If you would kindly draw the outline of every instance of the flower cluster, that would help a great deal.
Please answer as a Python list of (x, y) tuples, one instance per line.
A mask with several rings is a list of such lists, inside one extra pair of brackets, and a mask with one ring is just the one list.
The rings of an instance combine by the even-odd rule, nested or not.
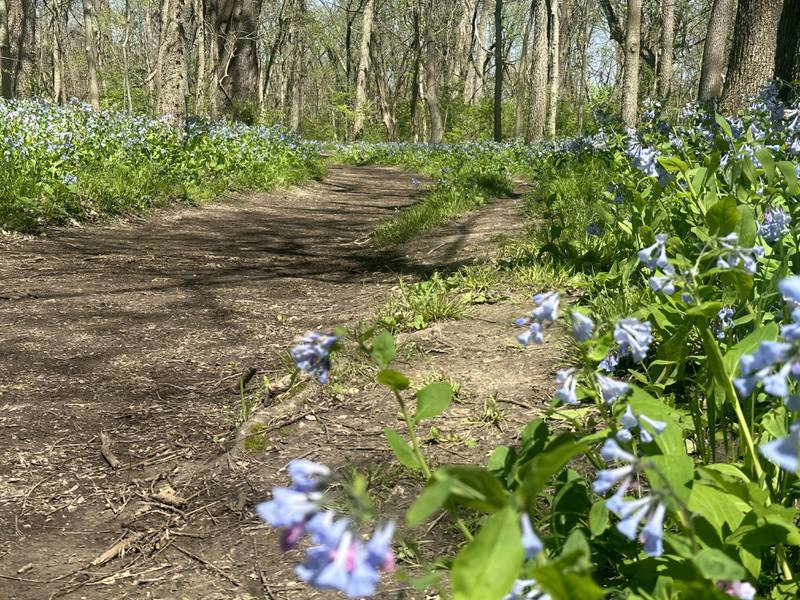
[[(607, 439), (600, 451), (601, 457), (607, 461), (618, 460), (627, 464), (621, 467), (599, 471), (592, 485), (594, 493), (604, 494), (618, 484), (617, 490), (606, 502), (606, 508), (620, 519), (616, 526), (617, 531), (632, 541), (637, 539), (643, 544), (645, 553), (651, 556), (660, 556), (663, 552), (663, 525), (667, 506), (656, 496), (651, 495), (632, 500), (625, 497), (635, 478), (643, 469), (641, 462), (637, 457), (621, 448), (614, 439)], [(639, 526), (644, 519), (645, 525), (639, 531)]]
[(782, 208), (767, 209), (764, 213), (762, 221), (759, 225), (758, 232), (767, 242), (772, 243), (779, 241), (785, 235), (789, 228), (791, 221), (791, 216), (785, 212)]
[(310, 332), (305, 335), (298, 344), (291, 350), (291, 356), (299, 369), (318, 379), (323, 384), (327, 383), (330, 366), (330, 353), (334, 345), (338, 340), (338, 336), (316, 332)]
[(651, 331), (652, 327), (649, 321), (642, 322), (633, 318), (620, 319), (616, 324), (614, 332), (614, 339), (619, 348), (618, 356), (622, 358), (629, 356), (636, 362), (642, 362), (646, 356), (653, 339)]
[(716, 320), (712, 324), (712, 329), (716, 338), (721, 340), (724, 339), (727, 331), (735, 327), (733, 319), (736, 311), (734, 308), (728, 307), (724, 307), (718, 311)]
[[(643, 414), (636, 415), (630, 405), (627, 405), (625, 411), (620, 420), (622, 428), (617, 432), (616, 437), (619, 441), (628, 442), (633, 439), (633, 430), (638, 428), (640, 439), (642, 443), (650, 443), (654, 441), (654, 436), (663, 432), (667, 425), (665, 422), (652, 419)], [(649, 426), (653, 430), (652, 434), (645, 425)]]
[(541, 344), (544, 340), (544, 325), (556, 321), (558, 317), (558, 310), (560, 298), (559, 294), (555, 292), (548, 292), (535, 295), (532, 299), (534, 307), (530, 315), (516, 320), (515, 325), (528, 328), (525, 331), (517, 336), (518, 341), (526, 346), (532, 343)]
[(307, 533), (311, 535), (312, 546), (306, 551), (306, 562), (296, 567), (295, 571), (304, 582), (321, 589), (338, 590), (354, 598), (369, 596), (374, 593), (379, 580), (379, 571), (391, 571), (394, 567), (394, 557), (391, 547), (394, 525), (390, 522), (376, 530), (371, 539), (365, 544), (351, 528), (347, 518), (338, 519), (335, 512), (322, 510), (323, 489), (331, 474), (327, 467), (307, 460), (299, 459), (291, 462), (288, 469), (293, 484), (289, 487), (275, 487), (272, 492), (273, 500), (255, 506), (257, 514), (271, 526), (283, 529), (281, 536), (281, 545), (284, 550), (288, 550), (299, 542)]
[(764, 255), (764, 248), (760, 246), (749, 248), (742, 247), (738, 245), (738, 235), (734, 232), (718, 239), (722, 251), (717, 260), (717, 267), (724, 270), (742, 267), (750, 274), (755, 274), (757, 270), (757, 259)]
[(749, 582), (739, 581), (727, 582), (721, 581), (717, 583), (717, 588), (727, 595), (742, 600), (755, 600), (756, 589)]

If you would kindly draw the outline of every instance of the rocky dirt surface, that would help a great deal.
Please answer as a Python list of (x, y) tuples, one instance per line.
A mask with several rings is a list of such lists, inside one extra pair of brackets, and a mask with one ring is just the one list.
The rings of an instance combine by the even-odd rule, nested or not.
[[(282, 192), (238, 196), (200, 208), (184, 208), (125, 223), (57, 230), (38, 238), (7, 237), (0, 247), (0, 598), (300, 599), (333, 596), (315, 593), (299, 584), (291, 568), (300, 555), (280, 553), (276, 534), (258, 520), (252, 506), (268, 497), (271, 486), (286, 483), (285, 464), (302, 455), (344, 471), (363, 470), (384, 514), (398, 514), (413, 498), (420, 483), (401, 471), (381, 438), (384, 426), (400, 427), (394, 403), (371, 382), (371, 374), (346, 358), (334, 386), (306, 383), (281, 396), (265, 397), (252, 415), (243, 410), (238, 383), (245, 375), (248, 399), (265, 377), (276, 383), (287, 371), (285, 350), (304, 332), (363, 321), (390, 293), (400, 274), (413, 278), (489, 257), (492, 237), (521, 226), (520, 207), (512, 200), (500, 200), (403, 248), (376, 252), (366, 237), (383, 218), (423, 197), (410, 175), (391, 168), (332, 168), (325, 179)], [(514, 343), (513, 319), (527, 310), (525, 306), (503, 303), (472, 307), (462, 319), (401, 336), (402, 366), (419, 385), (447, 374), (459, 387), (457, 402), (424, 435), (433, 462), (481, 462), (496, 443), (513, 443), (518, 427), (537, 413), (548, 398), (559, 342), (526, 352)], [(432, 554), (450, 534), (446, 518), (431, 526), (399, 533), (396, 549), (401, 567), (414, 570), (417, 556)], [(417, 598), (405, 585), (388, 579), (379, 598)], [(254, 441), (236, 444), (237, 431)]]

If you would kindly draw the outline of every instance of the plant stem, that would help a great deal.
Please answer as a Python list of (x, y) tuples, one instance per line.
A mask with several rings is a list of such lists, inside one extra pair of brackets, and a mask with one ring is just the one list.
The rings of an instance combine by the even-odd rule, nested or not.
[(409, 437), (411, 441), (413, 451), (423, 474), (429, 480), (431, 477), (431, 471), (423, 454), (416, 434), (415, 426), (408, 411), (404, 400), (401, 394), (396, 390), (392, 390), (400, 407), (402, 415), (406, 425)]
[(710, 328), (697, 326), (698, 332), (702, 337), (706, 351), (709, 355), (709, 359), (715, 363), (711, 371), (725, 391), (726, 399), (732, 407), (736, 415), (741, 434), (744, 440), (751, 459), (756, 478), (761, 480), (763, 473), (746, 418), (743, 412), (735, 389), (732, 384), (730, 377), (726, 374), (722, 355), (718, 345), (711, 332)]

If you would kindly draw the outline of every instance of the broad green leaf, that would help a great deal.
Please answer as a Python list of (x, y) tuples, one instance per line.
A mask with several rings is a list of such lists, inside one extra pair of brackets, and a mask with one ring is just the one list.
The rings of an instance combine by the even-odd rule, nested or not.
[(681, 454), (649, 456), (644, 459), (644, 466), (651, 486), (656, 489), (662, 489), (664, 485), (668, 485), (671, 491), (683, 502), (687, 502), (690, 494), (690, 487), (694, 474), (694, 461), (684, 453)]
[(393, 452), (400, 463), (409, 468), (414, 469), (420, 469), (420, 465), (412, 449), (406, 441), (396, 432), (390, 428), (385, 428), (384, 433)]
[(377, 374), (377, 381), (395, 391), (402, 391), (408, 388), (410, 384), (409, 379), (401, 373), (392, 369), (384, 369)]
[(590, 531), (593, 537), (596, 537), (600, 535), (608, 528), (609, 522), (609, 512), (604, 502), (595, 502), (592, 507), (589, 514), (589, 525)]
[(384, 331), (377, 336), (373, 341), (371, 353), (372, 358), (380, 367), (384, 368), (393, 361), (396, 353), (395, 341), (391, 333)]
[(768, 182), (771, 186), (775, 180), (776, 174), (776, 168), (775, 161), (770, 150), (767, 148), (762, 147), (755, 150), (755, 155), (761, 163), (767, 177)]
[(518, 514), (508, 506), (489, 517), (473, 540), (466, 545), (457, 555), (453, 563), (451, 577), (454, 600), (500, 600), (510, 591), (523, 559), (523, 552)]
[(733, 135), (731, 127), (729, 123), (724, 116), (719, 114), (715, 114), (715, 120), (718, 125), (728, 139), (733, 139)]
[(798, 192), (798, 179), (794, 164), (788, 161), (782, 161), (777, 163), (777, 168), (782, 174), (786, 182), (789, 195), (794, 197)]
[(492, 512), (507, 505), (508, 496), (503, 487), (496, 477), (481, 467), (465, 465), (443, 467), (437, 471), (436, 477), (448, 480), (451, 497), (465, 506), (484, 512)]
[(596, 584), (589, 575), (567, 571), (563, 566), (555, 564), (549, 564), (532, 569), (532, 576), (537, 582), (542, 590), (547, 593), (555, 600), (598, 600), (603, 598), (608, 594)]
[(745, 247), (752, 247), (755, 243), (758, 229), (753, 210), (751, 206), (743, 205), (738, 206), (740, 217), (739, 223), (735, 230), (738, 235), (739, 244)]
[(445, 382), (428, 384), (427, 386), (416, 392), (417, 406), (414, 419), (416, 423), (426, 419), (438, 416), (448, 408), (453, 396), (453, 391), (450, 385)]
[(663, 432), (655, 437), (655, 443), (664, 455), (686, 456), (686, 452), (682, 429), (679, 422), (677, 412), (662, 401), (652, 396), (638, 386), (631, 386), (631, 392), (629, 396), (629, 403), (636, 414), (643, 414), (652, 419), (667, 422), (667, 427)]
[(441, 480), (435, 478), (424, 488), (422, 492), (413, 503), (406, 514), (406, 518), (407, 524), (411, 527), (415, 526), (423, 522), (444, 505), (448, 498), (450, 493), (450, 483), (448, 479)]
[(693, 557), (692, 561), (700, 574), (707, 579), (713, 580), (732, 581), (744, 579), (746, 575), (745, 569), (738, 563), (720, 550), (712, 548), (706, 548), (701, 550)]
[(726, 235), (734, 231), (740, 222), (741, 216), (738, 210), (736, 199), (728, 196), (721, 199), (708, 210), (706, 217), (707, 224), (712, 234), (722, 236)]
[(688, 506), (689, 510), (701, 516), (713, 526), (720, 540), (724, 540), (727, 536), (738, 528), (750, 508), (748, 504), (738, 497), (701, 483), (695, 482), (689, 497)]
[(585, 441), (576, 441), (572, 434), (563, 434), (557, 438), (544, 450), (535, 456), (520, 469), (519, 477), (520, 485), (528, 500), (531, 500), (542, 491), (553, 476), (562, 470), (565, 465), (577, 455), (585, 453), (590, 445)]

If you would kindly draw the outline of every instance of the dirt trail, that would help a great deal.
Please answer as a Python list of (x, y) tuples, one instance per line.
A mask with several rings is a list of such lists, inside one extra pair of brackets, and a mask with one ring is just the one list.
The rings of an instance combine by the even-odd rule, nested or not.
[[(253, 367), (269, 377), (285, 372), (279, 356), (300, 333), (363, 318), (403, 273), (421, 276), (461, 255), (458, 248), (436, 250), (433, 239), (413, 251), (375, 253), (365, 238), (380, 220), (423, 196), (408, 174), (389, 168), (332, 168), (324, 180), (279, 193), (240, 196), (200, 208), (184, 208), (138, 222), (51, 232), (50, 237), (10, 243), (0, 249), (0, 599), (70, 598), (308, 598), (279, 554), (274, 537), (254, 518), (251, 505), (267, 496), (271, 480), (281, 481), (285, 461), (303, 447), (318, 460), (357, 453), (381, 464), (390, 460), (378, 438), (386, 410), (354, 427), (353, 418), (365, 405), (343, 403), (340, 394), (324, 398), (290, 430), (294, 442), (275, 440), (273, 451), (229, 466), (225, 475), (216, 471), (182, 479), (181, 503), (156, 493), (194, 466), (211, 463), (228, 448), (237, 415), (238, 395), (230, 389), (240, 374)], [(465, 227), (450, 225), (447, 243), (483, 249), (501, 222), (519, 219), (517, 207), (503, 201)], [(341, 433), (350, 423), (350, 450), (332, 445), (326, 419)], [(101, 434), (107, 434), (120, 465), (114, 470), (101, 453)], [(125, 551), (103, 564), (90, 564), (109, 547)]]

